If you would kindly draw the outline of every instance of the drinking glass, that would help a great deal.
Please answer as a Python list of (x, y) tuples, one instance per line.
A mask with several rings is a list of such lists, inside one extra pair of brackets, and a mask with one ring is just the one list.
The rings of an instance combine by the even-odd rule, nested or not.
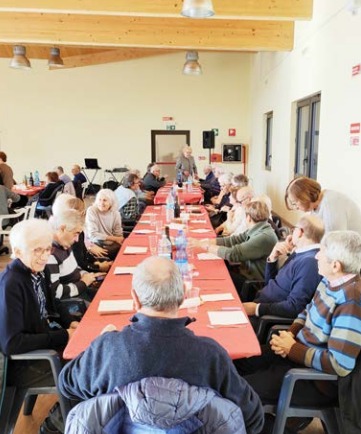
[(152, 213), (149, 216), (150, 224), (153, 228), (156, 224), (156, 214)]
[(156, 220), (155, 225), (155, 230), (157, 235), (160, 236), (162, 234), (163, 226), (163, 222), (160, 220)]
[(158, 253), (157, 252), (158, 236), (156, 235), (150, 235), (148, 240), (149, 242), (149, 249), (152, 256), (154, 256)]
[(193, 314), (198, 312), (199, 298), (200, 292), (200, 288), (198, 287), (191, 287), (193, 288), (186, 292), (186, 298), (189, 299), (194, 299), (194, 305), (192, 302), (192, 305), (187, 308), (188, 313)]

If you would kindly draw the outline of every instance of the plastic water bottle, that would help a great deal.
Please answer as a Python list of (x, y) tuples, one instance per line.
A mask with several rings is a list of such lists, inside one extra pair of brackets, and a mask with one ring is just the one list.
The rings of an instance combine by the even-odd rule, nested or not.
[(171, 259), (172, 253), (172, 247), (171, 243), (168, 239), (166, 233), (163, 233), (163, 234), (158, 243), (158, 256), (163, 257), (169, 259)]
[(176, 180), (179, 188), (180, 186), (180, 189), (183, 185), (183, 179), (181, 170), (179, 170), (177, 171)]
[(175, 256), (175, 262), (179, 269), (183, 277), (187, 274), (189, 269), (188, 265), (187, 248), (187, 240), (183, 230), (179, 230), (177, 235), (175, 239), (175, 249), (176, 247)]
[(40, 178), (38, 170), (37, 169), (34, 173), (34, 185), (36, 186), (40, 186)]
[(174, 219), (174, 198), (172, 192), (173, 191), (170, 191), (167, 197), (166, 204), (166, 222), (169, 223)]
[(193, 179), (192, 175), (189, 175), (188, 178), (187, 182), (188, 186), (188, 192), (192, 192), (193, 190)]

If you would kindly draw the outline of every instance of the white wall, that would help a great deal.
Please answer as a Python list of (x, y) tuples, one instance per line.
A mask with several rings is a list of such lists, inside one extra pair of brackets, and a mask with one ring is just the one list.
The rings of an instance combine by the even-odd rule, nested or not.
[[(346, 193), (361, 206), (360, 186), (361, 182), (361, 145), (356, 147), (350, 146), (349, 126), (353, 122), (361, 122), (361, 75), (351, 77), (352, 66), (361, 63), (360, 43), (361, 39), (361, 9), (358, 15), (352, 16), (346, 7), (348, 0), (314, 0), (314, 16), (311, 22), (296, 23), (295, 48), (291, 53), (259, 54), (253, 57), (252, 90), (252, 138), (250, 144), (250, 162), (249, 171), (254, 180), (256, 190), (266, 192), (272, 197), (274, 209), (290, 221), (295, 222), (298, 217), (296, 213), (287, 211), (283, 202), (285, 188), (293, 176), (294, 158), (294, 102), (321, 91), (321, 106), (318, 167), (318, 180), (324, 188), (334, 189)], [(272, 172), (264, 171), (264, 114), (269, 111), (274, 111), (273, 129)]]
[[(63, 165), (68, 172), (73, 163), (84, 164), (84, 157), (97, 157), (101, 167), (109, 169), (126, 164), (143, 172), (151, 158), (150, 130), (165, 128), (162, 117), (169, 115), (175, 117), (177, 129), (191, 129), (191, 143), (194, 149), (194, 155), (208, 157), (208, 150), (202, 150), (202, 131), (219, 127), (216, 151), (220, 152), (220, 143), (248, 142), (250, 138), (249, 118), (250, 104), (250, 92), (249, 83), (251, 55), (230, 53), (200, 53), (200, 62), (203, 68), (203, 75), (199, 77), (182, 76), (182, 68), (185, 61), (185, 53), (174, 54), (104, 65), (48, 72), (45, 61), (32, 61), (33, 68), (30, 72), (9, 69), (7, 59), (0, 59), (0, 148), (8, 154), (8, 162), (13, 167), (16, 179), (20, 180), (32, 170), (38, 169), (42, 175), (57, 165)], [(230, 141), (228, 137), (228, 128), (236, 128), (238, 135)]]

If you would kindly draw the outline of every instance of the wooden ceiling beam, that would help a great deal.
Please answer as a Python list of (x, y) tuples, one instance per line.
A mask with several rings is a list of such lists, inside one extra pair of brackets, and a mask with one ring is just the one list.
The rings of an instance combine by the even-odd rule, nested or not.
[(198, 20), (179, 18), (164, 18), (62, 14), (24, 13), (2, 12), (0, 16), (0, 43), (9, 43), (61, 45), (71, 45), (87, 47), (142, 47), (146, 48), (211, 50), (232, 51), (285, 51), (293, 49), (294, 23), (287, 21), (215, 20)]
[[(130, 15), (139, 16), (179, 16), (182, 6), (182, 0), (30, 0), (0, 0), (0, 12), (26, 12), (88, 14)], [(291, 20), (312, 19), (313, 0), (212, 0), (216, 14), (212, 19), (255, 19), (278, 20)]]

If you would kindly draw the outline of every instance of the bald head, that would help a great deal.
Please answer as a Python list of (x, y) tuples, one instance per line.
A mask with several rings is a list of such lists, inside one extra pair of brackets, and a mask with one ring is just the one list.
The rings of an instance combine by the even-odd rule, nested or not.
[(158, 312), (169, 312), (177, 310), (182, 303), (184, 298), (184, 289), (181, 275), (177, 267), (173, 261), (155, 256), (146, 259), (137, 266), (133, 276), (132, 285), (142, 307), (146, 307)]
[(325, 231), (324, 229), (324, 225), (322, 221), (319, 217), (312, 215), (305, 215), (298, 221), (297, 227), (301, 228), (303, 232), (305, 237), (311, 242), (316, 244), (320, 243)]

